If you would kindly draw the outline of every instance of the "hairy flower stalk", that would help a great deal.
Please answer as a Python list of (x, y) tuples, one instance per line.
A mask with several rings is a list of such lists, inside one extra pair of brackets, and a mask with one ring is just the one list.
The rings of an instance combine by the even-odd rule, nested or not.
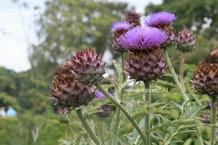
[(166, 50), (165, 54), (166, 58), (166, 61), (168, 65), (168, 67), (172, 75), (174, 80), (180, 91), (182, 95), (184, 100), (187, 101), (189, 100), (189, 98), (184, 89), (183, 88), (183, 87), (180, 81), (178, 80), (177, 75), (173, 66), (170, 59), (168, 54)]
[(94, 48), (90, 49), (86, 48), (88, 49), (84, 49), (78, 52), (67, 62), (67, 66), (71, 71), (75, 72), (75, 75), (76, 79), (85, 84), (89, 84), (100, 80), (105, 72), (104, 68), (106, 64), (102, 59), (102, 55), (98, 56), (95, 49)]
[(82, 83), (77, 81), (75, 74), (76, 73), (71, 72), (66, 66), (66, 64), (62, 64), (64, 65), (59, 66), (55, 73), (55, 75), (52, 84), (51, 91), (52, 95), (52, 99), (53, 103), (57, 106), (58, 112), (62, 114), (66, 114), (70, 112), (73, 109), (75, 109), (83, 105), (84, 106), (89, 105), (87, 104), (95, 98), (95, 90), (93, 86), (94, 85), (89, 84), (85, 85)]
[(211, 126), (212, 124), (211, 131), (211, 145), (215, 145), (216, 129), (214, 126), (216, 125), (216, 115), (217, 117), (216, 108), (216, 102), (218, 95), (218, 48), (217, 48), (213, 50), (212, 50), (205, 60), (199, 63), (198, 68), (191, 82), (192, 82), (193, 87), (196, 91), (200, 93), (209, 95), (210, 96), (212, 101), (211, 112)]
[(77, 115), (82, 123), (86, 130), (89, 134), (92, 139), (95, 143), (97, 145), (101, 145), (101, 143), (90, 127), (87, 122), (83, 114), (81, 109), (77, 109), (79, 110), (76, 110)]

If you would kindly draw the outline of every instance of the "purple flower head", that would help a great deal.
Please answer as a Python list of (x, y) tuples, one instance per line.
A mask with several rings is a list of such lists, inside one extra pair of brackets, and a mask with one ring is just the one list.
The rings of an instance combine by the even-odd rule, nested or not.
[[(100, 99), (104, 99), (106, 96), (100, 91), (99, 90), (96, 94), (96, 97)], [(110, 92), (107, 93), (110, 94), (112, 96), (114, 95)]]
[(149, 16), (145, 22), (145, 25), (153, 27), (162, 27), (170, 25), (173, 21), (175, 21), (176, 18), (175, 14), (167, 12), (156, 12), (158, 13), (154, 13)]
[(122, 31), (120, 32), (126, 31), (131, 28), (132, 25), (128, 22), (124, 21), (126, 22), (118, 22), (120, 21), (113, 23), (111, 28), (111, 32), (119, 32)]
[(120, 38), (118, 42), (118, 44), (124, 48), (131, 50), (144, 50), (146, 49), (159, 47), (160, 45), (161, 44), (167, 40), (167, 35), (162, 30), (155, 28), (147, 27), (143, 27), (137, 26), (127, 32), (122, 36)]

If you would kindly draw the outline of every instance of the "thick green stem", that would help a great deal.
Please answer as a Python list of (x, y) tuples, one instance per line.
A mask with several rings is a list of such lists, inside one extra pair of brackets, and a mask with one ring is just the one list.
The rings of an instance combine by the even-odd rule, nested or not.
[(166, 62), (167, 60), (168, 67), (172, 75), (175, 82), (179, 89), (182, 94), (183, 97), (185, 101), (188, 101), (189, 99), (182, 86), (177, 77), (177, 75), (173, 67), (168, 54), (166, 50), (165, 54), (166, 56)]
[(122, 70), (122, 83), (125, 82), (126, 77), (125, 74), (125, 53), (123, 52), (122, 51), (121, 56)]
[(148, 103), (148, 110), (147, 108), (148, 112), (145, 116), (145, 119), (144, 132), (145, 133), (147, 142), (146, 145), (150, 145), (150, 131), (149, 133), (150, 127), (150, 113), (149, 115), (150, 109), (150, 100), (149, 85), (149, 81), (144, 81), (145, 89), (146, 93), (145, 91), (145, 96), (144, 100), (147, 105)]
[(216, 140), (216, 127), (214, 127), (216, 124), (216, 118), (217, 114), (216, 105), (216, 97), (212, 97), (212, 101), (211, 112), (211, 126), (212, 124), (211, 131), (211, 145), (214, 145)]
[(97, 82), (96, 84), (95, 84), (98, 89), (112, 102), (120, 109), (129, 120), (132, 124), (133, 126), (137, 131), (142, 139), (144, 143), (144, 145), (146, 145), (146, 139), (143, 133), (136, 122), (135, 121), (124, 107), (119, 103), (111, 96), (105, 91), (101, 85)]
[(198, 127), (194, 127), (196, 128), (198, 138), (201, 145), (204, 145), (203, 139), (200, 131)]
[(80, 108), (79, 110), (76, 110), (76, 112), (80, 120), (85, 128), (87, 132), (91, 138), (95, 143), (97, 145), (101, 145), (101, 144), (98, 138), (94, 133), (86, 121), (85, 117), (84, 117), (82, 112)]

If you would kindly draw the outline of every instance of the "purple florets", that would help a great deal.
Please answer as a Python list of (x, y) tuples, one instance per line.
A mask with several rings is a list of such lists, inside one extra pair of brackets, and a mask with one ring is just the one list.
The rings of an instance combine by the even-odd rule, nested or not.
[(143, 27), (137, 26), (127, 32), (122, 36), (120, 38), (118, 42), (118, 44), (124, 48), (132, 50), (144, 50), (146, 49), (159, 47), (160, 45), (161, 44), (167, 40), (167, 35), (162, 30), (155, 28), (147, 27)]
[(126, 31), (131, 28), (132, 25), (128, 22), (124, 21), (126, 22), (117, 22), (113, 23), (111, 28), (111, 32), (124, 31)]
[[(96, 97), (100, 99), (104, 99), (106, 96), (100, 91), (99, 90), (96, 94)], [(113, 93), (109, 92), (107, 93), (110, 94), (112, 97), (113, 95)]]
[(106, 98), (105, 97), (105, 95), (101, 92), (100, 91), (96, 93), (96, 97), (100, 99)]
[(161, 27), (170, 25), (174, 20), (175, 22), (176, 17), (175, 14), (167, 12), (156, 12), (158, 13), (154, 13), (149, 16), (145, 22), (145, 25), (153, 27)]

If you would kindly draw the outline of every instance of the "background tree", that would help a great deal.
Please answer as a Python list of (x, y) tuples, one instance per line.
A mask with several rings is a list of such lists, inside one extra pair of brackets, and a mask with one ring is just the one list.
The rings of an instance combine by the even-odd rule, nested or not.
[(75, 50), (86, 47), (95, 47), (98, 52), (104, 52), (104, 50), (111, 47), (111, 38), (110, 27), (113, 22), (120, 20), (123, 13), (127, 8), (127, 4), (123, 3), (113, 3), (105, 1), (89, 0), (57, 0), (53, 1), (46, 1), (46, 10), (41, 16), (37, 23), (40, 27), (38, 34), (40, 41), (39, 45), (34, 45), (32, 48), (32, 52), (30, 58), (33, 67), (39, 66), (43, 74), (47, 74), (48, 71), (52, 69), (60, 62), (71, 56), (72, 51)]

